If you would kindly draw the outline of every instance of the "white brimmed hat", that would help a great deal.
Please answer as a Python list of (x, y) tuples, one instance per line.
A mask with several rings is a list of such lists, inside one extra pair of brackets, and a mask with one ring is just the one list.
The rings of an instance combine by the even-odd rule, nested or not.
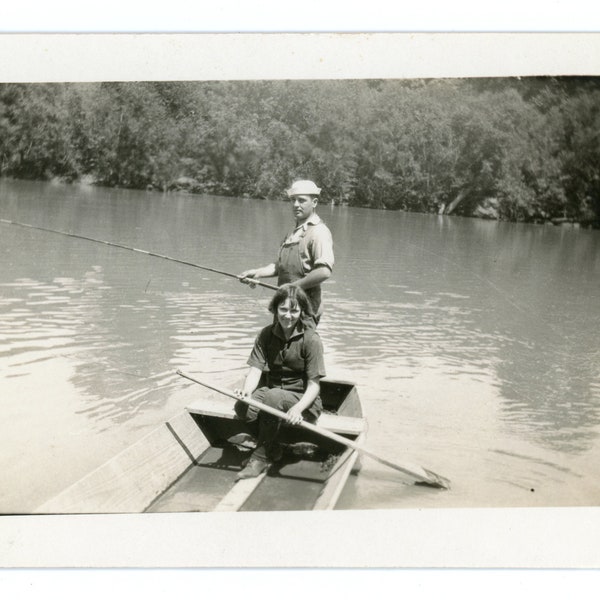
[(288, 197), (299, 195), (313, 195), (317, 196), (321, 193), (321, 188), (317, 187), (313, 181), (307, 180), (298, 180), (293, 183), (291, 187), (287, 191)]

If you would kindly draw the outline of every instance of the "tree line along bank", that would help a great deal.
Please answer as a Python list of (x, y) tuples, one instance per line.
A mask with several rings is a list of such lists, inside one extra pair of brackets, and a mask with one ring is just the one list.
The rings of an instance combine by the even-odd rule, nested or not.
[(34, 179), (86, 180), (99, 185), (278, 199), (294, 178), (308, 178), (320, 183), (323, 201), (372, 208), (470, 216), (511, 221), (563, 223), (571, 222), (600, 227), (600, 77), (537, 77), (531, 78), (396, 80), (161, 82), (29, 84), (0, 83), (0, 176)]

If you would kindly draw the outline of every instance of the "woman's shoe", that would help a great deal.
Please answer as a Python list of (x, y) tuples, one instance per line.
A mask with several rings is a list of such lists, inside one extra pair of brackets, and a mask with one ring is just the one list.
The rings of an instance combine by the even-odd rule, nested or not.
[(235, 435), (234, 435), (227, 439), (228, 443), (237, 447), (243, 450), (253, 450), (257, 447), (256, 441), (250, 434), (244, 433), (240, 433)]
[(319, 446), (313, 443), (307, 442), (298, 442), (289, 446), (293, 455), (300, 458), (306, 459), (315, 458), (319, 450)]
[(265, 459), (258, 457), (253, 456), (249, 460), (243, 470), (238, 473), (236, 478), (237, 480), (253, 478), (258, 476), (269, 467), (271, 463)]

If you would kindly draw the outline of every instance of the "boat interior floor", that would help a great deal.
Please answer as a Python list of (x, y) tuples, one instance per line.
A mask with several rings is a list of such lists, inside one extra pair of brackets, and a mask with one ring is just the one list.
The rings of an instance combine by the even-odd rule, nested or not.
[[(340, 456), (316, 452), (309, 446), (297, 448), (290, 446), (285, 448), (282, 460), (272, 465), (256, 487), (242, 504), (239, 510), (243, 511), (276, 510), (310, 510), (319, 496), (327, 479), (342, 465), (349, 453), (343, 452)], [(227, 444), (221, 448), (213, 446), (207, 449), (187, 471), (174, 484), (152, 503), (146, 512), (208, 512), (214, 510), (222, 500), (235, 487), (237, 473), (242, 469), (251, 452), (232, 444)], [(304, 457), (303, 452), (308, 452), (308, 458)]]

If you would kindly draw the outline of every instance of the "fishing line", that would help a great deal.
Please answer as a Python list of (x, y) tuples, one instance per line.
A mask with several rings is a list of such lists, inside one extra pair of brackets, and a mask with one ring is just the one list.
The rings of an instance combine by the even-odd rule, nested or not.
[[(404, 241), (409, 245), (427, 253), (439, 259), (452, 266), (468, 273), (494, 290), (506, 302), (522, 314), (529, 317), (533, 316), (540, 324), (544, 326), (543, 332), (546, 333), (549, 329), (557, 337), (564, 338), (563, 334), (555, 328), (555, 324), (543, 320), (539, 314), (530, 306), (522, 306), (512, 299), (505, 290), (499, 287), (489, 279), (469, 270), (460, 263), (423, 246), (419, 246), (413, 242)], [(563, 352), (556, 347), (554, 350), (558, 355), (571, 356), (570, 354)]]
[(506, 292), (497, 286), (490, 280), (474, 272), (470, 271), (462, 264), (450, 259), (446, 256), (433, 251), (428, 248), (407, 241), (406, 243), (439, 259), (440, 259), (448, 264), (467, 272), (488, 285), (504, 298), (504, 300), (523, 314), (528, 314), (529, 311), (521, 306), (511, 299), (507, 292)]

